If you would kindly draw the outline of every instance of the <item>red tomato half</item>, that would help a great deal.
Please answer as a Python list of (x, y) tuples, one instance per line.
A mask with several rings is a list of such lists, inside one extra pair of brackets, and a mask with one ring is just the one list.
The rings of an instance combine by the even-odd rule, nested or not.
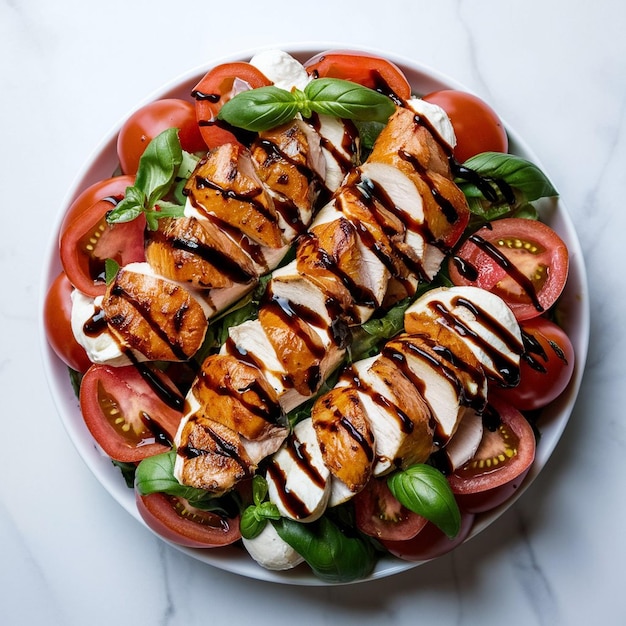
[(558, 397), (567, 386), (573, 374), (575, 359), (574, 349), (567, 335), (558, 325), (543, 317), (537, 317), (520, 324), (525, 347), (525, 351), (520, 364), (520, 382), (518, 386), (507, 389), (494, 388), (494, 392), (521, 411), (535, 410), (543, 407)]
[(85, 212), (92, 207), (95, 203), (108, 197), (120, 198), (123, 197), (127, 187), (132, 186), (135, 180), (134, 176), (124, 175), (110, 178), (99, 181), (91, 185), (81, 192), (72, 203), (68, 209), (63, 219), (60, 230), (60, 238), (74, 219)]
[(538, 221), (519, 218), (503, 218), (485, 226), (469, 237), (456, 254), (451, 257), (449, 264), (450, 277), (455, 285), (473, 285), (495, 293), (509, 305), (518, 320), (526, 320), (540, 315), (554, 304), (562, 292), (567, 280), (569, 259), (567, 247), (553, 229)]
[(481, 152), (492, 151), (507, 153), (508, 149), (508, 138), (503, 124), (496, 112), (483, 100), (469, 93), (456, 90), (442, 90), (425, 95), (424, 100), (440, 106), (449, 116), (457, 139), (457, 144), (454, 150), (454, 155), (457, 161), (461, 163)]
[(511, 497), (519, 487), (529, 470), (535, 458), (536, 445), (534, 432), (525, 417), (517, 410), (502, 400), (490, 396), (489, 404), (485, 414), (486, 424), (478, 450), (469, 462), (448, 476), (448, 480), (461, 510), (471, 513), (479, 513), (495, 508)]
[(98, 364), (92, 366), (83, 377), (79, 396), (81, 412), (89, 431), (108, 456), (115, 460), (123, 462), (138, 462), (145, 457), (168, 451), (182, 417), (183, 399), (179, 392), (163, 373), (145, 366), (145, 376), (134, 366), (114, 367)]
[(143, 496), (136, 491), (136, 502), (139, 513), (148, 526), (164, 539), (183, 546), (195, 548), (209, 548), (229, 545), (241, 538), (239, 527), (239, 517), (231, 518), (224, 517), (215, 513), (201, 510), (190, 506), (186, 500), (161, 493), (155, 493)]
[(356, 526), (363, 533), (381, 540), (391, 540), (395, 541), (410, 539), (419, 533), (427, 523), (426, 519), (403, 506), (392, 494), (385, 479), (372, 478), (364, 488), (353, 499), (355, 510)]
[(113, 209), (116, 203), (114, 198), (99, 201), (77, 217), (61, 235), (60, 248), (60, 255), (64, 270), (71, 283), (82, 292), (93, 297), (104, 294), (106, 289), (105, 278), (105, 259), (113, 259), (121, 266), (134, 262), (145, 261), (144, 243), (145, 217), (142, 215), (129, 222), (110, 225), (106, 221), (106, 213)]
[(321, 53), (308, 60), (304, 65), (308, 73), (314, 77), (335, 78), (351, 81), (372, 89), (379, 91), (397, 101), (408, 100), (411, 96), (411, 87), (403, 72), (393, 63), (383, 58), (355, 51), (341, 51), (337, 50)]
[(447, 553), (465, 541), (472, 528), (475, 516), (469, 513), (463, 513), (461, 517), (461, 524), (459, 532), (453, 539), (448, 538), (434, 523), (428, 522), (420, 532), (413, 538), (402, 541), (381, 541), (384, 547), (392, 554), (404, 560), (415, 562), (434, 559)]
[(142, 107), (136, 111), (125, 121), (118, 135), (117, 146), (117, 151), (121, 169), (125, 174), (136, 174), (139, 161), (150, 141), (160, 133), (170, 128), (178, 128), (180, 141), (182, 149), (190, 153), (206, 151), (207, 147), (201, 135), (196, 118), (195, 104), (185, 100), (172, 98), (157, 100)]
[(71, 295), (73, 288), (65, 273), (61, 272), (53, 282), (48, 291), (44, 305), (44, 325), (48, 342), (58, 357), (69, 367), (80, 372), (85, 372), (92, 365), (83, 347), (78, 344), (71, 329), (71, 312), (72, 308)]
[(196, 116), (200, 131), (207, 146), (211, 148), (238, 140), (230, 126), (217, 120), (217, 116), (222, 106), (235, 95), (241, 91), (267, 86), (272, 84), (261, 71), (249, 63), (243, 62), (235, 62), (219, 65), (209, 71), (193, 89), (192, 94), (196, 101)]

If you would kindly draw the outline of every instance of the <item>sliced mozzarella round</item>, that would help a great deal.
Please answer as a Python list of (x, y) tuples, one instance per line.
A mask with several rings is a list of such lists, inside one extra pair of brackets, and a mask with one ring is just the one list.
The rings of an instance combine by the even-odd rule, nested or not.
[(304, 562), (304, 558), (300, 555), (288, 544), (280, 537), (271, 522), (268, 521), (261, 533), (252, 539), (243, 538), (242, 541), (244, 548), (257, 563), (266, 569), (279, 571), (291, 569)]
[(323, 460), (311, 419), (307, 418), (296, 425), (292, 434), (278, 452), (274, 454), (267, 470), (268, 493), (270, 501), (277, 506), (282, 516), (304, 522), (311, 522), (320, 517), (326, 509), (330, 492), (330, 473)]
[(520, 357), (523, 351), (520, 327), (511, 310), (500, 297), (488, 291), (473, 286), (460, 286), (448, 288), (439, 288), (429, 291), (413, 303), (407, 310), (405, 316), (405, 327), (408, 333), (420, 326), (420, 319), (426, 318), (441, 324), (456, 332), (464, 340), (480, 362), (488, 377), (508, 386), (515, 383), (518, 378)]
[(467, 409), (460, 421), (457, 430), (443, 449), (448, 459), (449, 464), (452, 471), (462, 466), (470, 460), (475, 454), (481, 442), (483, 433), (483, 421), (481, 416), (471, 409)]

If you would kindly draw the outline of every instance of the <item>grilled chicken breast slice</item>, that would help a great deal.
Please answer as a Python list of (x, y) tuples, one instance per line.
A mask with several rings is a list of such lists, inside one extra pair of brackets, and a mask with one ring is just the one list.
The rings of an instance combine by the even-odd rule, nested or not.
[(144, 355), (147, 360), (184, 361), (193, 356), (202, 344), (208, 326), (205, 310), (190, 292), (175, 282), (134, 270), (134, 264), (120, 269), (115, 278), (108, 286), (102, 302), (102, 311), (109, 328), (122, 344)]
[(189, 200), (198, 211), (209, 216), (213, 215), (226, 225), (239, 230), (247, 237), (258, 244), (272, 248), (280, 248), (286, 243), (272, 199), (256, 173), (256, 169), (249, 150), (240, 145), (231, 143), (222, 145), (209, 151), (206, 156), (198, 165), (190, 177), (185, 188)]
[(146, 245), (146, 259), (156, 273), (174, 280), (187, 283), (195, 289), (215, 289), (231, 287), (234, 283), (249, 284), (256, 280), (258, 273), (249, 255), (221, 229), (208, 219), (201, 220), (194, 217), (180, 217), (182, 218), (160, 220), (158, 230), (151, 232)]
[(229, 427), (201, 415), (194, 414), (191, 419), (183, 420), (176, 437), (177, 454), (175, 462), (174, 474), (178, 481), (186, 485), (206, 490), (216, 495), (220, 495), (230, 490), (240, 481), (252, 475), (256, 467), (249, 457), (238, 434)]
[(316, 401), (311, 411), (311, 417), (324, 462), (330, 471), (355, 494), (363, 488), (371, 476), (374, 463), (375, 436), (369, 421), (366, 408), (357, 389), (349, 386), (337, 386)]

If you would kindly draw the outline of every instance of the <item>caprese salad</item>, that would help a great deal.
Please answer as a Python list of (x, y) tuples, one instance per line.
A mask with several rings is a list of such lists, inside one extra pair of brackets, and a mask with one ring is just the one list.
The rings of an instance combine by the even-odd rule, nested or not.
[(140, 108), (122, 126), (118, 138), (119, 169), (82, 192), (68, 209), (60, 229), (59, 252), (63, 270), (50, 287), (44, 307), (49, 344), (68, 367), (87, 429), (127, 480), (144, 521), (167, 541), (201, 549), (238, 544), (262, 567), (278, 570), (307, 566), (325, 582), (345, 582), (367, 577), (383, 553), (410, 561), (428, 560), (451, 550), (469, 535), (476, 515), (502, 505), (519, 487), (535, 459), (536, 413), (562, 393), (572, 376), (575, 358), (570, 340), (556, 322), (555, 309), (568, 277), (568, 249), (555, 231), (542, 221), (535, 202), (557, 192), (535, 164), (509, 153), (506, 130), (495, 112), (475, 95), (453, 90), (416, 95), (401, 70), (388, 60), (357, 52), (327, 51), (303, 63), (281, 51), (264, 51), (247, 62), (226, 63), (210, 69), (186, 99), (161, 99)]

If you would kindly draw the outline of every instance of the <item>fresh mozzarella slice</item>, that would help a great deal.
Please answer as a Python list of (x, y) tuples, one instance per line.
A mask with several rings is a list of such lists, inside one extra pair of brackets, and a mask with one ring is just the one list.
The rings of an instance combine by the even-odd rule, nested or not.
[(424, 116), (442, 140), (444, 140), (453, 149), (456, 145), (456, 138), (453, 126), (447, 113), (439, 106), (419, 98), (412, 98), (407, 101), (407, 106), (420, 115)]
[(250, 59), (250, 64), (258, 69), (276, 86), (282, 89), (289, 91), (294, 87), (303, 90), (311, 79), (303, 65), (293, 57), (284, 51), (279, 50), (269, 49), (257, 53)]
[(502, 299), (490, 292), (477, 287), (461, 286), (448, 288), (440, 288), (429, 291), (413, 303), (407, 310), (405, 316), (405, 327), (408, 332), (420, 327), (420, 319), (427, 318), (445, 326), (457, 333), (474, 353), (482, 365), (487, 376), (505, 386), (515, 385), (518, 379), (520, 356), (523, 352), (523, 345), (519, 325), (512, 312)]
[(471, 409), (467, 409), (462, 418), (455, 433), (443, 449), (448, 459), (449, 464), (452, 471), (462, 466), (470, 460), (475, 454), (481, 442), (483, 433), (483, 421), (481, 416)]
[(276, 505), (283, 516), (303, 522), (310, 522), (320, 517), (326, 508), (330, 492), (330, 472), (323, 461), (311, 419), (307, 418), (296, 425), (292, 434), (278, 452), (274, 454), (267, 470), (267, 477), (269, 499)]
[(245, 549), (256, 562), (263, 567), (269, 570), (280, 571), (291, 569), (304, 562), (304, 558), (300, 555), (288, 544), (280, 537), (271, 522), (268, 521), (259, 535), (252, 539), (242, 538), (242, 542)]

